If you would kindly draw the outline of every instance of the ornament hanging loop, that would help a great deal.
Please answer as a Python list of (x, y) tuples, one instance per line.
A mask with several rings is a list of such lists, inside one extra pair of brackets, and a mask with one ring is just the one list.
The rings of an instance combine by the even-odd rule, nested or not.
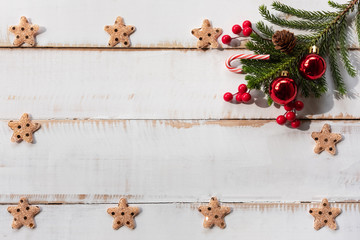
[(281, 74), (281, 76), (286, 77), (288, 77), (289, 76), (289, 72), (287, 71), (282, 71)]
[(311, 54), (312, 53), (319, 54), (319, 48), (318, 47), (314, 45), (315, 46), (311, 46), (309, 49), (309, 53)]

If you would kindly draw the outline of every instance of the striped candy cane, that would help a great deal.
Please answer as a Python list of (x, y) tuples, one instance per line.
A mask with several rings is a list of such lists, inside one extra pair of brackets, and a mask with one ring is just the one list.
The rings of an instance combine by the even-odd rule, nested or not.
[(228, 58), (225, 63), (225, 64), (229, 71), (236, 73), (243, 73), (243, 71), (241, 68), (237, 67), (232, 67), (231, 64), (232, 61), (238, 59), (249, 59), (264, 60), (268, 60), (270, 57), (270, 55), (249, 54), (236, 54), (238, 55), (233, 55)]

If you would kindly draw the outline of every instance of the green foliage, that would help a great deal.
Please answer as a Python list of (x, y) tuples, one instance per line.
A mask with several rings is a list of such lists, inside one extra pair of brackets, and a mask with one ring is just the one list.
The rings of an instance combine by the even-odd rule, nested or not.
[[(251, 35), (251, 40), (247, 43), (246, 47), (258, 54), (271, 54), (270, 61), (256, 60), (242, 60), (243, 68), (247, 75), (245, 78), (248, 82), (249, 89), (262, 89), (267, 95), (270, 83), (275, 78), (284, 70), (288, 71), (290, 75), (297, 83), (301, 93), (305, 97), (312, 96), (319, 97), (327, 91), (327, 83), (325, 77), (314, 81), (310, 81), (305, 79), (299, 74), (298, 65), (302, 57), (307, 54), (311, 46), (316, 45), (320, 50), (320, 54), (324, 57), (328, 56), (328, 62), (336, 90), (341, 95), (346, 94), (346, 88), (339, 67), (339, 59), (348, 73), (352, 77), (356, 76), (356, 71), (349, 58), (349, 52), (347, 44), (348, 15), (352, 11), (356, 11), (355, 21), (356, 29), (360, 44), (360, 27), (359, 0), (352, 0), (345, 4), (338, 4), (329, 0), (329, 5), (337, 10), (333, 11), (309, 11), (297, 9), (276, 1), (272, 4), (272, 8), (284, 14), (296, 17), (296, 20), (287, 20), (273, 14), (263, 5), (259, 7), (260, 14), (269, 22), (279, 26), (294, 29), (307, 30), (308, 34), (297, 35), (297, 44), (290, 54), (283, 53), (275, 49), (271, 39), (275, 31), (263, 22), (258, 22), (256, 25), (257, 31)], [(273, 101), (268, 97), (269, 105)]]

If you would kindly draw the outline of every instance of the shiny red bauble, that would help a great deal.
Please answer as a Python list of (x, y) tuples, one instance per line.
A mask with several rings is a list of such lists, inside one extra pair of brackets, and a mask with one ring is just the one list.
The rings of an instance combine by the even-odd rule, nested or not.
[(239, 94), (243, 94), (243, 93), (247, 92), (247, 86), (245, 84), (241, 84), (238, 86), (238, 90)]
[(225, 44), (229, 44), (231, 42), (232, 38), (228, 35), (224, 35), (222, 38), (222, 43)]
[(248, 27), (245, 27), (243, 30), (243, 35), (247, 37), (250, 36), (252, 32), (252, 28)]
[(289, 112), (287, 113), (286, 114), (286, 118), (288, 121), (292, 121), (295, 120), (296, 116), (297, 115), (293, 112)]
[(229, 92), (228, 92), (224, 94), (223, 99), (228, 102), (232, 100), (233, 98), (233, 94)]
[(300, 125), (301, 124), (299, 120), (295, 119), (297, 120), (295, 120), (291, 122), (291, 126), (294, 128), (298, 128)]
[(232, 32), (235, 34), (240, 34), (242, 30), (241, 26), (236, 24), (236, 26), (235, 24), (232, 28)]
[(320, 56), (314, 53), (313, 53), (306, 55), (300, 62), (299, 67), (299, 71), (302, 76), (306, 79), (311, 80), (315, 80), (321, 78), (324, 74), (326, 70), (326, 63), (324, 59)]
[(235, 98), (237, 102), (242, 102), (242, 94), (238, 93)]
[(282, 125), (286, 123), (287, 119), (286, 120), (285, 116), (281, 115), (279, 115), (276, 120), (279, 125)]
[(251, 95), (248, 93), (243, 93), (242, 96), (242, 101), (245, 102), (249, 102), (251, 99)]
[(294, 106), (294, 104), (295, 103), (291, 102), (289, 103), (285, 105), (284, 104), (284, 108), (286, 111), (290, 111), (293, 110)]
[(274, 102), (278, 103), (279, 104), (284, 105), (289, 103), (295, 99), (297, 94), (297, 86), (294, 80), (290, 78), (285, 76), (281, 76), (273, 80), (271, 84), (269, 90), (270, 96)]

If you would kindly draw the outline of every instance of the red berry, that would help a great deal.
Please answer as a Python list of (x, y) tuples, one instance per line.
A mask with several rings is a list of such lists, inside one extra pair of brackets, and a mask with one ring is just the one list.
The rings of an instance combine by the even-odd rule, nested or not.
[(279, 115), (276, 120), (279, 125), (282, 125), (286, 123), (287, 119), (286, 120), (285, 116), (281, 115)]
[(301, 101), (296, 101), (294, 105), (296, 106), (294, 106), (297, 111), (301, 111), (303, 109), (304, 105), (305, 104)]
[(236, 101), (238, 102), (242, 102), (242, 94), (238, 93), (236, 96)]
[(244, 102), (247, 102), (251, 100), (251, 95), (248, 93), (243, 93), (241, 99), (242, 97), (242, 101)]
[(248, 27), (245, 27), (243, 30), (243, 35), (246, 36), (250, 36), (252, 32), (252, 28)]
[(293, 110), (294, 106), (293, 102), (291, 102), (289, 103), (285, 105), (284, 104), (284, 108), (286, 111), (290, 111)]
[(249, 27), (250, 29), (252, 26), (252, 25), (250, 21), (249, 20), (245, 20), (247, 21), (244, 21), (242, 25), (243, 25), (243, 28)]
[(224, 35), (222, 38), (223, 45), (224, 44), (229, 44), (231, 42), (232, 38), (228, 35)]
[(238, 87), (238, 91), (240, 94), (240, 95), (246, 92), (247, 90), (247, 86), (244, 84), (240, 84)]
[(236, 26), (235, 24), (232, 28), (232, 32), (235, 34), (240, 34), (242, 30), (241, 26), (236, 24)]
[(297, 120), (295, 120), (291, 122), (291, 126), (294, 128), (298, 128), (300, 125), (301, 124), (299, 120), (295, 119)]
[(286, 119), (289, 121), (291, 121), (295, 120), (296, 116), (294, 112), (288, 112), (286, 115)]
[(224, 94), (223, 99), (228, 102), (232, 100), (233, 98), (233, 94), (229, 92), (228, 92)]

